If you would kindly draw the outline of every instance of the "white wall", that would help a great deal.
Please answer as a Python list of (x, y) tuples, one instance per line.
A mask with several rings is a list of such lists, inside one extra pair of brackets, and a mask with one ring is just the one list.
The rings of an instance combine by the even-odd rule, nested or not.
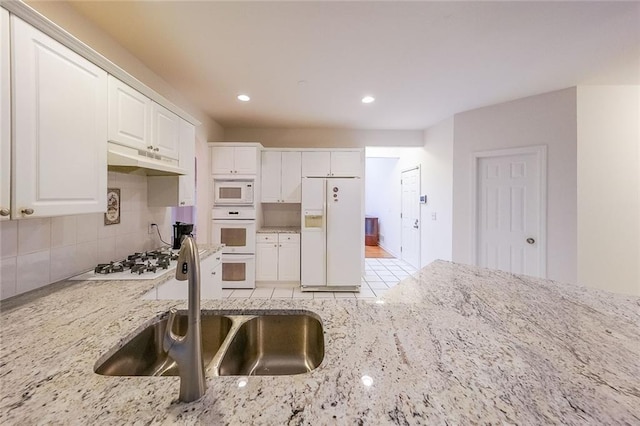
[(640, 295), (640, 86), (581, 86), (577, 88), (578, 188), (578, 281), (584, 285), (627, 294)]
[(575, 87), (461, 113), (454, 116), (453, 181), (453, 261), (472, 264), (476, 262), (471, 257), (472, 232), (471, 198), (472, 190), (471, 161), (473, 152), (487, 150), (538, 145), (548, 145), (547, 256), (547, 278), (573, 283), (577, 283), (577, 180), (576, 91)]
[(365, 186), (365, 215), (377, 217), (379, 225), (379, 245), (388, 252), (396, 257), (400, 257), (400, 186), (398, 172), (398, 164), (399, 158), (383, 157), (366, 157)]
[(248, 128), (224, 128), (224, 141), (233, 142), (259, 142), (266, 147), (291, 147), (310, 148), (315, 147), (338, 148), (363, 148), (367, 146), (422, 146), (422, 130), (367, 130), (345, 129), (324, 129)]
[(148, 222), (157, 223), (164, 241), (171, 242), (172, 231), (170, 212), (167, 208), (147, 208), (147, 185), (146, 176), (142, 175), (108, 172), (108, 187), (121, 189), (121, 223), (112, 225), (104, 225), (104, 213), (6, 221), (0, 222), (0, 299), (5, 299), (12, 296), (32, 290), (88, 270), (101, 263), (122, 259), (133, 252), (153, 249), (162, 245), (156, 233), (148, 235)]
[[(446, 260), (452, 260), (453, 216), (453, 156), (454, 134), (454, 121), (452, 117), (424, 131), (424, 148), (425, 154), (421, 174), (422, 178), (421, 193), (427, 195), (427, 204), (422, 207), (422, 241), (421, 264), (426, 265), (437, 259)], [(434, 221), (433, 214), (437, 215)]]

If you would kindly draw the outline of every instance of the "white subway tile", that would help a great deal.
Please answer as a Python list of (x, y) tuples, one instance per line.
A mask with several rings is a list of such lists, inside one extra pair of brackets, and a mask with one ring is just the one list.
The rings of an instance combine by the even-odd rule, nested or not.
[(0, 224), (0, 258), (4, 258), (13, 257), (17, 256), (18, 250), (18, 221), (2, 221)]
[(40, 219), (27, 219), (18, 221), (18, 255), (23, 255), (49, 249), (51, 242), (51, 222), (50, 218), (42, 218)]
[(76, 244), (77, 232), (77, 216), (61, 216), (51, 218), (51, 248), (68, 246)]
[(17, 257), (11, 257), (9, 258), (5, 258), (0, 261), (0, 300), (17, 295), (16, 283), (17, 269)]
[(54, 248), (51, 249), (50, 266), (50, 281), (55, 282), (69, 277), (76, 272), (75, 264), (76, 252), (76, 245)]
[(50, 250), (44, 250), (39, 252), (18, 256), (17, 259), (17, 265), (16, 288), (18, 294), (39, 288), (50, 283)]
[(87, 214), (77, 215), (77, 243), (93, 242), (97, 241), (98, 237), (98, 225), (104, 223), (100, 221), (102, 221), (103, 215), (104, 214), (100, 213), (95, 214)]

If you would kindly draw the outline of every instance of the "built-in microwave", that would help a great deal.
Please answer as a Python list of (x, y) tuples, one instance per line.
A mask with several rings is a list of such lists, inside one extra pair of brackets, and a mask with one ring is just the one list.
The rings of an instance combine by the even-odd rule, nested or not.
[(254, 180), (222, 179), (214, 179), (214, 205), (253, 205), (254, 199)]

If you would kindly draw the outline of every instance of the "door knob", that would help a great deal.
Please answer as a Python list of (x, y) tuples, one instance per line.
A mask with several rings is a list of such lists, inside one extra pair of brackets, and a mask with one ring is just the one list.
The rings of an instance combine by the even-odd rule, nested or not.
[(0, 216), (9, 216), (10, 212), (9, 209), (0, 209)]
[(533, 238), (527, 238), (526, 241), (528, 244), (533, 244), (535, 243), (535, 239)]
[(26, 208), (21, 210), (21, 213), (25, 215), (30, 215), (34, 213), (34, 210), (30, 208)]

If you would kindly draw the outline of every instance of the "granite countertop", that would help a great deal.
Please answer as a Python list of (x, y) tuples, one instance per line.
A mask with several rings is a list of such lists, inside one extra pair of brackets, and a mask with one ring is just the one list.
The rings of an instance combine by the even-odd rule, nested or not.
[(286, 227), (282, 226), (284, 227), (263, 227), (258, 230), (257, 233), (300, 233), (301, 228), (299, 226), (297, 227)]
[(178, 403), (179, 377), (105, 377), (92, 372), (97, 359), (135, 330), (172, 307), (186, 308), (186, 302), (141, 300), (141, 296), (154, 286), (157, 281), (123, 281), (63, 282), (1, 303), (2, 333), (0, 423), (5, 424), (290, 424), (560, 424), (638, 424), (640, 420), (640, 299), (580, 287), (445, 262), (436, 261), (389, 291), (382, 302), (353, 299), (279, 300), (234, 299), (202, 301), (202, 309), (253, 310), (307, 309), (321, 317), (325, 331), (325, 359), (318, 368), (304, 375), (248, 377), (246, 386), (238, 386), (240, 377), (207, 377), (207, 392), (198, 402)]

